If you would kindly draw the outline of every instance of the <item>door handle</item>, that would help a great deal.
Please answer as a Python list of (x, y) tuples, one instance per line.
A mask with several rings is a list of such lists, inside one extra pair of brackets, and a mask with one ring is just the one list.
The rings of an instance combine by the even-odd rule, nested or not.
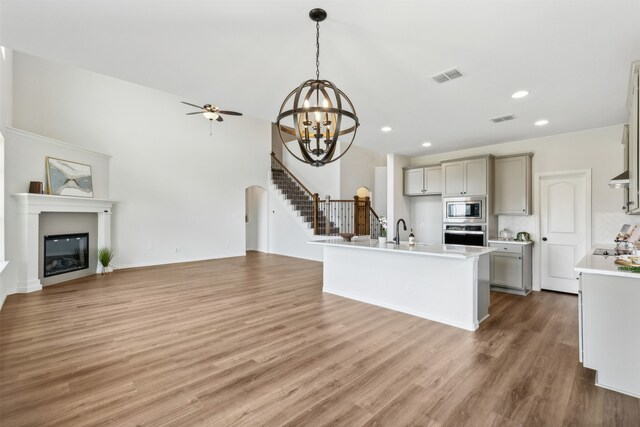
[(545, 237), (542, 238), (543, 241), (547, 241), (548, 239)]

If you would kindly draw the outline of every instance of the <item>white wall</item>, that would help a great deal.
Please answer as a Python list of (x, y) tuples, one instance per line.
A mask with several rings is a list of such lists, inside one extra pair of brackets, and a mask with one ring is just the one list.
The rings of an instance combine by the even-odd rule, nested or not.
[(375, 167), (386, 166), (386, 156), (380, 153), (357, 146), (352, 146), (348, 152), (340, 160), (340, 199), (353, 199), (358, 188), (365, 187), (373, 192), (375, 185)]
[(275, 191), (269, 191), (269, 196), (268, 200), (269, 206), (269, 234), (268, 238), (269, 252), (270, 253), (318, 261), (322, 261), (323, 257), (322, 246), (313, 245), (306, 243), (310, 240), (327, 238), (324, 236), (313, 236), (312, 231), (305, 229), (300, 221), (292, 214), (291, 207), (284, 204)]
[[(5, 250), (5, 225), (4, 221), (5, 215), (4, 202), (5, 186), (4, 179), (5, 173), (4, 169), (5, 159), (4, 148), (5, 144), (4, 131), (5, 127), (12, 125), (13, 84), (13, 50), (1, 47), (0, 58), (0, 263), (6, 259)], [(11, 291), (11, 283), (6, 279), (5, 274), (0, 274), (0, 309), (6, 297)]]
[[(185, 116), (191, 109), (180, 103), (180, 97), (98, 74), (62, 65), (20, 53), (14, 53), (14, 123), (16, 127), (112, 155), (110, 197), (117, 201), (113, 211), (113, 246), (117, 252), (114, 264), (118, 267), (138, 266), (245, 255), (245, 188), (252, 185), (267, 186), (271, 132), (270, 123), (248, 117), (229, 117), (222, 123), (214, 123), (213, 135), (209, 136), (209, 122), (200, 116)], [(7, 158), (7, 162), (40, 162), (40, 159)], [(216, 102), (204, 93), (202, 99), (184, 101), (197, 102)]]
[(403, 231), (402, 225), (400, 227), (400, 239), (404, 241), (408, 240), (409, 230), (412, 222), (411, 213), (411, 203), (410, 198), (403, 195), (403, 167), (409, 165), (411, 158), (396, 154), (387, 154), (387, 207), (388, 231), (387, 238), (392, 239), (395, 235), (395, 230), (396, 222), (402, 218), (407, 225), (407, 231)]
[[(307, 188), (312, 193), (318, 193), (322, 200), (328, 195), (335, 199), (339, 199), (340, 189), (340, 165), (341, 159), (329, 164), (319, 167), (311, 166), (296, 159), (285, 149), (283, 151), (283, 163)], [(296, 154), (297, 142), (291, 142), (287, 144)]]
[(375, 167), (375, 171), (373, 193), (373, 207), (375, 212), (380, 216), (387, 216), (387, 166), (379, 166)]
[(267, 190), (259, 186), (252, 186), (247, 188), (245, 192), (246, 208), (246, 250), (251, 250), (263, 252), (268, 252), (268, 197)]

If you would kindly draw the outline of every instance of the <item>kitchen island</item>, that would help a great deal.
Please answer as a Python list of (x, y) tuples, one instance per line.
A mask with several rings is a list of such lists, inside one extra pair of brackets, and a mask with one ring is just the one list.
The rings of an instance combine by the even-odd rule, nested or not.
[(596, 385), (640, 398), (640, 274), (619, 270), (615, 256), (599, 256), (588, 254), (577, 264), (575, 271), (580, 273), (580, 287), (578, 297), (580, 359), (585, 367), (596, 370)]
[(490, 278), (489, 253), (496, 249), (484, 247), (434, 244), (410, 246), (406, 244), (379, 244), (377, 240), (367, 240), (348, 242), (337, 240), (322, 240), (308, 243), (324, 246), (323, 283), (323, 292), (329, 293), (402, 312), (471, 331), (475, 331), (488, 315)]

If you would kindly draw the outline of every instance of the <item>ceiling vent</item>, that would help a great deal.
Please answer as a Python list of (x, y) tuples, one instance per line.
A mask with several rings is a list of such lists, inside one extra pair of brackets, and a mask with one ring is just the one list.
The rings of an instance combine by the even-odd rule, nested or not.
[(515, 115), (511, 114), (507, 115), (505, 115), (492, 118), (489, 120), (495, 123), (498, 123), (506, 121), (514, 120), (516, 118)]
[(447, 70), (437, 74), (431, 76), (432, 80), (433, 80), (438, 83), (444, 83), (458, 78), (463, 76), (463, 75), (458, 69), (454, 68), (453, 69)]

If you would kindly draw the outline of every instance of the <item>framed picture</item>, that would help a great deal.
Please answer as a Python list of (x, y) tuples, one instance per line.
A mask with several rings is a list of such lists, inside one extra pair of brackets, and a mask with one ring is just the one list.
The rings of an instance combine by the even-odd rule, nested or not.
[(49, 194), (54, 195), (84, 197), (93, 198), (92, 178), (91, 166), (70, 161), (50, 157), (46, 157), (46, 169)]

